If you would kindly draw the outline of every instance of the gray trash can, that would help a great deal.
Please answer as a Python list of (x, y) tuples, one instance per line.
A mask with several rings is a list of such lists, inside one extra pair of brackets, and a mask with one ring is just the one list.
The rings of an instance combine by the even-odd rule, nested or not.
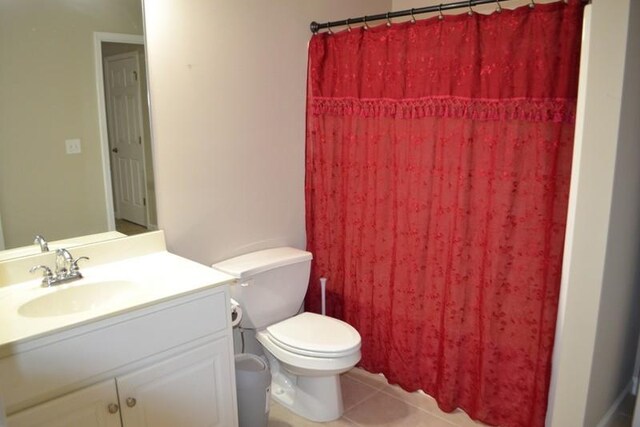
[(246, 353), (235, 355), (235, 364), (239, 427), (267, 427), (269, 415), (270, 403), (270, 393), (271, 375), (267, 363), (259, 356)]

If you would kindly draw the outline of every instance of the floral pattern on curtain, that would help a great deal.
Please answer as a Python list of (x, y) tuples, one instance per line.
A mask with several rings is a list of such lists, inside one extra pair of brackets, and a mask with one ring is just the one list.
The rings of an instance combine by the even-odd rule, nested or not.
[(379, 27), (312, 36), (309, 49), (306, 174), (306, 211), (308, 248), (314, 255), (311, 283), (306, 301), (306, 310), (319, 311), (319, 277), (327, 277), (327, 313), (351, 323), (362, 335), (362, 368), (383, 374), (409, 391), (421, 389), (434, 397), (445, 412), (460, 407), (476, 419), (499, 426), (544, 426), (558, 300), (573, 143), (582, 14), (580, 0), (504, 10), (490, 15), (458, 15)]

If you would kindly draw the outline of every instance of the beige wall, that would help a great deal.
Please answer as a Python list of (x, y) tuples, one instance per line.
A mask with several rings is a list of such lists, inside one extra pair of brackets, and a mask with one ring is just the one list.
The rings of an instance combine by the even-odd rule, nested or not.
[[(437, 6), (442, 3), (449, 3), (448, 1), (442, 0), (392, 0), (392, 7), (394, 11), (405, 10), (413, 8), (418, 8), (432, 6)], [(510, 9), (524, 5), (529, 4), (531, 0), (511, 0), (509, 1), (501, 0), (501, 7), (506, 9), (510, 7)], [(490, 3), (489, 4), (479, 5), (472, 8), (475, 12), (486, 14), (494, 12), (497, 8), (496, 4)], [(442, 12), (444, 15), (466, 13), (466, 8)], [(437, 12), (435, 13), (416, 15), (417, 20), (437, 15)], [(535, 3), (550, 3), (558, 0), (535, 0)], [(404, 18), (398, 18), (398, 21), (404, 21)]]
[[(5, 240), (8, 247), (31, 244), (35, 233), (42, 233), (51, 240), (108, 230), (99, 141), (97, 99), (94, 65), (93, 31), (142, 34), (141, 6), (138, 0), (95, 0), (79, 2), (72, 0), (3, 0), (0, 5), (0, 210)], [(82, 154), (66, 156), (64, 140), (79, 137), (82, 141)]]
[[(610, 217), (601, 295), (598, 313), (598, 321), (591, 372), (585, 420), (585, 426), (596, 425), (628, 385), (633, 371), (638, 340), (640, 291), (640, 119), (640, 2), (631, 0), (620, 6), (619, 14), (612, 16), (622, 30), (628, 25), (624, 77), (617, 140), (617, 148)], [(594, 4), (594, 12), (603, 6), (601, 2)], [(624, 49), (624, 42), (619, 48)]]
[(389, 0), (283, 0), (266, 2), (262, 0), (145, 0), (145, 13), (154, 149), (159, 226), (165, 230), (169, 249), (179, 254), (207, 264), (247, 251), (282, 244), (305, 247), (304, 211), (304, 163), (306, 68), (310, 21), (334, 20), (366, 13), (382, 13), (390, 7)]

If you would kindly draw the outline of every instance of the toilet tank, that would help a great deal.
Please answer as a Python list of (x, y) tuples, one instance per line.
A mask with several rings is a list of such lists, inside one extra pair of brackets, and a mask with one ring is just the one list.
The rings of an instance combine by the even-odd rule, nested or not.
[(243, 312), (243, 316), (240, 325), (245, 328), (261, 329), (297, 314), (302, 305), (308, 286), (312, 253), (289, 247), (280, 247), (250, 253), (229, 259), (212, 265), (216, 269), (233, 276), (237, 279), (230, 287), (232, 298), (238, 301)]

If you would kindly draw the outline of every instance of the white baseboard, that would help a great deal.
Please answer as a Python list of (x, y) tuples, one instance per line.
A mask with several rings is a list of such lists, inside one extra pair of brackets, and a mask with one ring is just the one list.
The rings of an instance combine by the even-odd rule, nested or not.
[(632, 381), (630, 381), (613, 403), (609, 409), (604, 415), (596, 427), (607, 427), (611, 421), (613, 417), (626, 397), (632, 389)]

